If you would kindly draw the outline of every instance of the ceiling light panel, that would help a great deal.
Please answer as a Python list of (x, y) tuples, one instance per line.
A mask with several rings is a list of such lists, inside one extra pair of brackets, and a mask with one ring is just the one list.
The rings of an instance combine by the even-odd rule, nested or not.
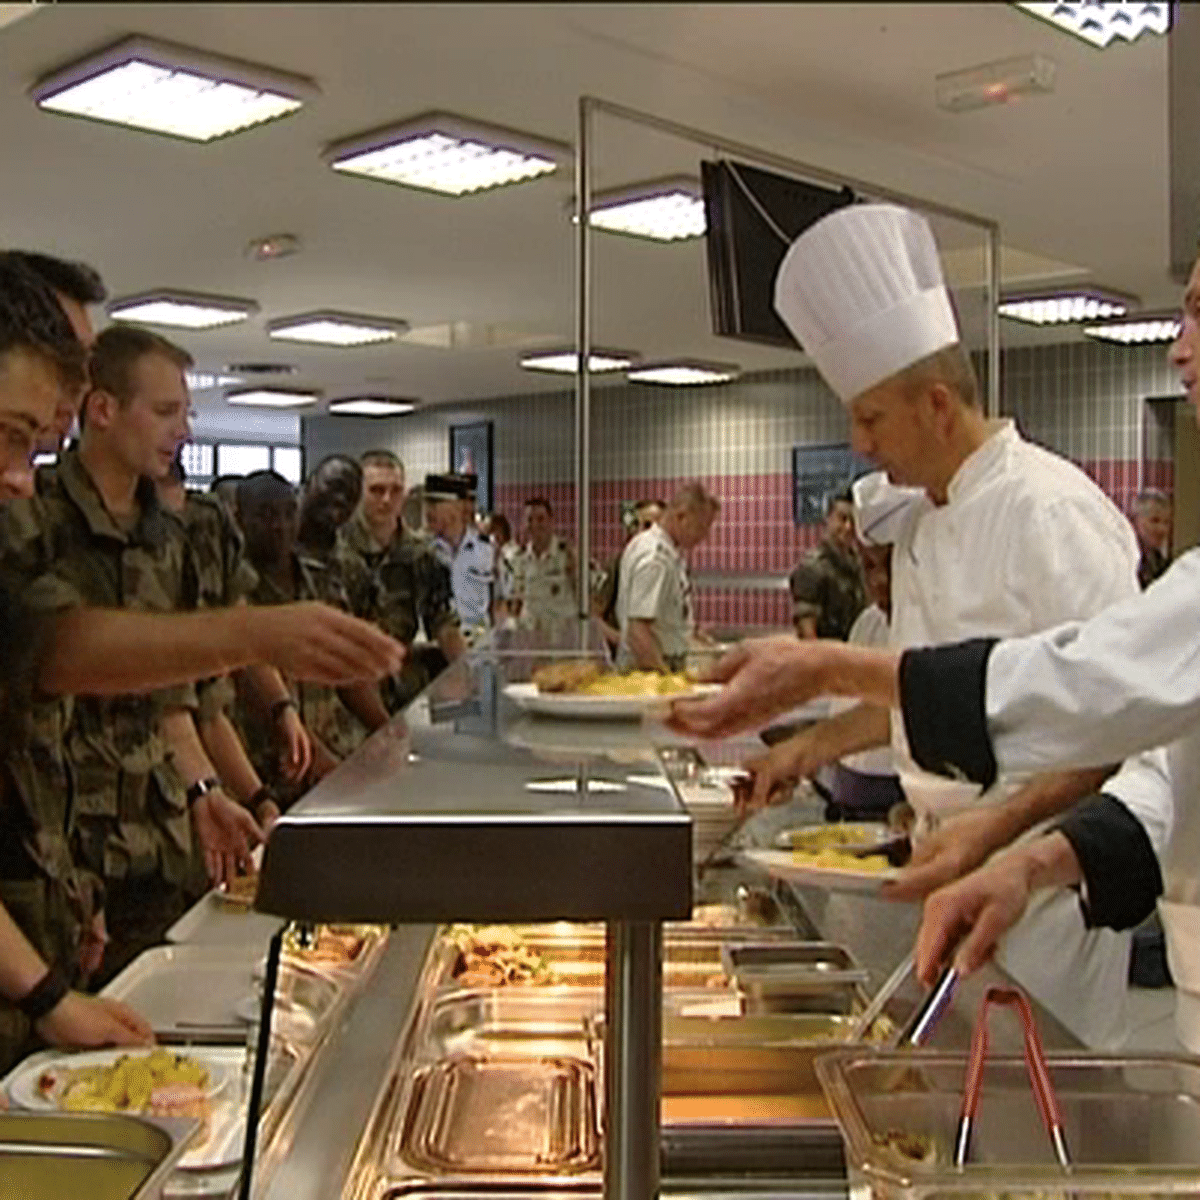
[(240, 384), (242, 379), (235, 375), (190, 370), (185, 372), (185, 381), (190, 391), (206, 391)]
[(231, 325), (245, 320), (258, 311), (258, 305), (252, 301), (166, 290), (161, 290), (111, 301), (107, 307), (108, 314), (115, 320), (198, 330)]
[(1142, 315), (1125, 320), (1085, 327), (1082, 333), (1091, 338), (1126, 345), (1138, 345), (1174, 342), (1180, 335), (1182, 326), (1178, 317), (1171, 315), (1160, 316)]
[(595, 228), (661, 242), (674, 242), (703, 236), (706, 230), (705, 208), (700, 183), (691, 179), (665, 179), (600, 193), (593, 197), (590, 222)]
[[(578, 369), (579, 356), (574, 349), (557, 349), (525, 354), (520, 359), (520, 366), (525, 369), (554, 373), (575, 374)], [(636, 355), (622, 351), (597, 348), (589, 355), (588, 364), (590, 373), (601, 373), (621, 371), (631, 366), (637, 359)]]
[(105, 50), (46, 76), (31, 89), (32, 100), (44, 110), (205, 143), (293, 113), (318, 90), (309, 80), (264, 68), (218, 57), (184, 47), (137, 37), (124, 40)]
[(380, 417), (402, 415), (416, 409), (415, 401), (386, 397), (372, 397), (349, 398), (331, 401), (329, 405), (329, 413), (341, 415)]
[(1131, 43), (1144, 33), (1166, 35), (1171, 27), (1171, 3), (1105, 2), (1089, 0), (1082, 3), (1017, 3), (1016, 7), (1045, 20), (1103, 50), (1119, 39)]
[(315, 404), (319, 398), (319, 393), (301, 390), (258, 388), (252, 388), (227, 392), (225, 396), (226, 402), (232, 405), (274, 408), (287, 408), (302, 407)]
[(1039, 326), (1095, 321), (1124, 316), (1134, 302), (1133, 298), (1101, 289), (1078, 289), (1038, 295), (1014, 296), (1001, 301), (997, 309), (1001, 316)]
[(454, 197), (468, 195), (549, 175), (570, 152), (569, 146), (447, 114), (430, 113), (375, 132), (334, 144), (322, 156), (333, 170)]
[(272, 339), (331, 346), (346, 347), (392, 342), (410, 327), (404, 321), (328, 311), (321, 311), (273, 320), (267, 324), (267, 333)]
[(673, 386), (689, 386), (729, 382), (740, 375), (740, 368), (731, 364), (701, 362), (692, 360), (677, 361), (642, 365), (630, 370), (627, 375), (628, 381)]

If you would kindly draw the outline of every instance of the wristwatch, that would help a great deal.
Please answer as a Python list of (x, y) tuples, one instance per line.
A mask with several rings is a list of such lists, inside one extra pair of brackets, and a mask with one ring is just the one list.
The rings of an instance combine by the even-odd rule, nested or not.
[(220, 790), (222, 786), (221, 781), (215, 777), (209, 777), (192, 784), (186, 791), (186, 801), (189, 807), (202, 797), (215, 790)]
[(270, 714), (272, 723), (277, 723), (282, 715), (289, 709), (295, 710), (297, 707), (295, 700), (290, 697), (286, 697), (275, 702), (271, 707)]

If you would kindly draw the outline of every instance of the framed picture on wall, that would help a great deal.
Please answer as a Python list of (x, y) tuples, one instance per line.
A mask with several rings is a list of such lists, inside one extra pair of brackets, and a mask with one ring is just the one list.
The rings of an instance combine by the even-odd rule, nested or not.
[(491, 513), (493, 506), (493, 421), (483, 421), (473, 423), (449, 426), (449, 468), (451, 472), (476, 474), (478, 481), (477, 510), (484, 513)]
[(829, 498), (844, 490), (857, 478), (875, 469), (869, 461), (855, 454), (847, 443), (797, 444), (792, 451), (793, 518), (796, 527), (824, 523)]

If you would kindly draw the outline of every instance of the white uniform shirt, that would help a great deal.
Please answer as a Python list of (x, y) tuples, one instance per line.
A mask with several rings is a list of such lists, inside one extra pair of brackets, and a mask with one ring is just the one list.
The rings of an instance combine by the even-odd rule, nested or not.
[[(896, 535), (893, 551), (892, 645), (900, 649), (984, 636), (1021, 636), (1073, 618), (1086, 618), (1137, 592), (1138, 545), (1126, 518), (1075, 465), (1021, 439), (1011, 422), (994, 422), (989, 439), (962, 464), (948, 487), (948, 503), (937, 507), (926, 496), (911, 505)], [(1108, 930), (1086, 930), (1076, 897), (1060, 890), (1041, 896), (1004, 940), (997, 956), (1003, 967), (1078, 1036), (1092, 1047), (1116, 1047), (1128, 1033), (1126, 1006), (1129, 936)], [(924, 773), (912, 760), (898, 713), (893, 714), (893, 740), (897, 769), (906, 795), (926, 828), (980, 800), (978, 786)], [(1029, 776), (1004, 773), (983, 799), (993, 803), (1012, 794)]]
[[(871, 603), (856, 619), (849, 632), (847, 640), (849, 644), (870, 647), (887, 647), (890, 641), (888, 616), (876, 605)], [(892, 749), (885, 746), (848, 755), (840, 760), (843, 766), (861, 774), (883, 776), (892, 776), (896, 774)], [(840, 698), (831, 698), (829, 705), (830, 718), (859, 705), (857, 701)]]
[(491, 600), (494, 577), (494, 547), (473, 528), (468, 528), (456, 549), (444, 538), (438, 535), (433, 542), (434, 551), (439, 560), (450, 569), (455, 611), (464, 630), (491, 625)]
[(576, 616), (575, 588), (571, 580), (569, 570), (570, 557), (568, 545), (561, 538), (554, 536), (544, 554), (537, 554), (531, 542), (514, 557), (513, 596), (522, 602), (519, 623), (522, 628), (546, 629)]
[(617, 658), (618, 669), (628, 670), (635, 664), (627, 643), (629, 620), (636, 619), (652, 621), (663, 656), (669, 660), (681, 658), (687, 654), (692, 627), (691, 586), (682, 554), (662, 525), (655, 524), (632, 539), (623, 553), (620, 564), (616, 613), (621, 635)]

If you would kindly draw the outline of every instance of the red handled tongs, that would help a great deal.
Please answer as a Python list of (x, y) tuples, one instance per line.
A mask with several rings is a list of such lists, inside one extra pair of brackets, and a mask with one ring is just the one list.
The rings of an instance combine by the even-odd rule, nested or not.
[(1056, 1094), (1045, 1060), (1045, 1054), (1029, 1000), (1023, 992), (1011, 987), (996, 986), (987, 989), (973, 1035), (971, 1054), (964, 1086), (963, 1105), (959, 1122), (955, 1147), (955, 1166), (961, 1168), (969, 1157), (972, 1134), (981, 1094), (985, 1063), (988, 1052), (988, 1027), (989, 1007), (994, 1004), (1016, 1008), (1023, 1024), (1025, 1057), (1032, 1089), (1059, 1163), (1065, 1169), (1069, 1170), (1071, 1165)]

